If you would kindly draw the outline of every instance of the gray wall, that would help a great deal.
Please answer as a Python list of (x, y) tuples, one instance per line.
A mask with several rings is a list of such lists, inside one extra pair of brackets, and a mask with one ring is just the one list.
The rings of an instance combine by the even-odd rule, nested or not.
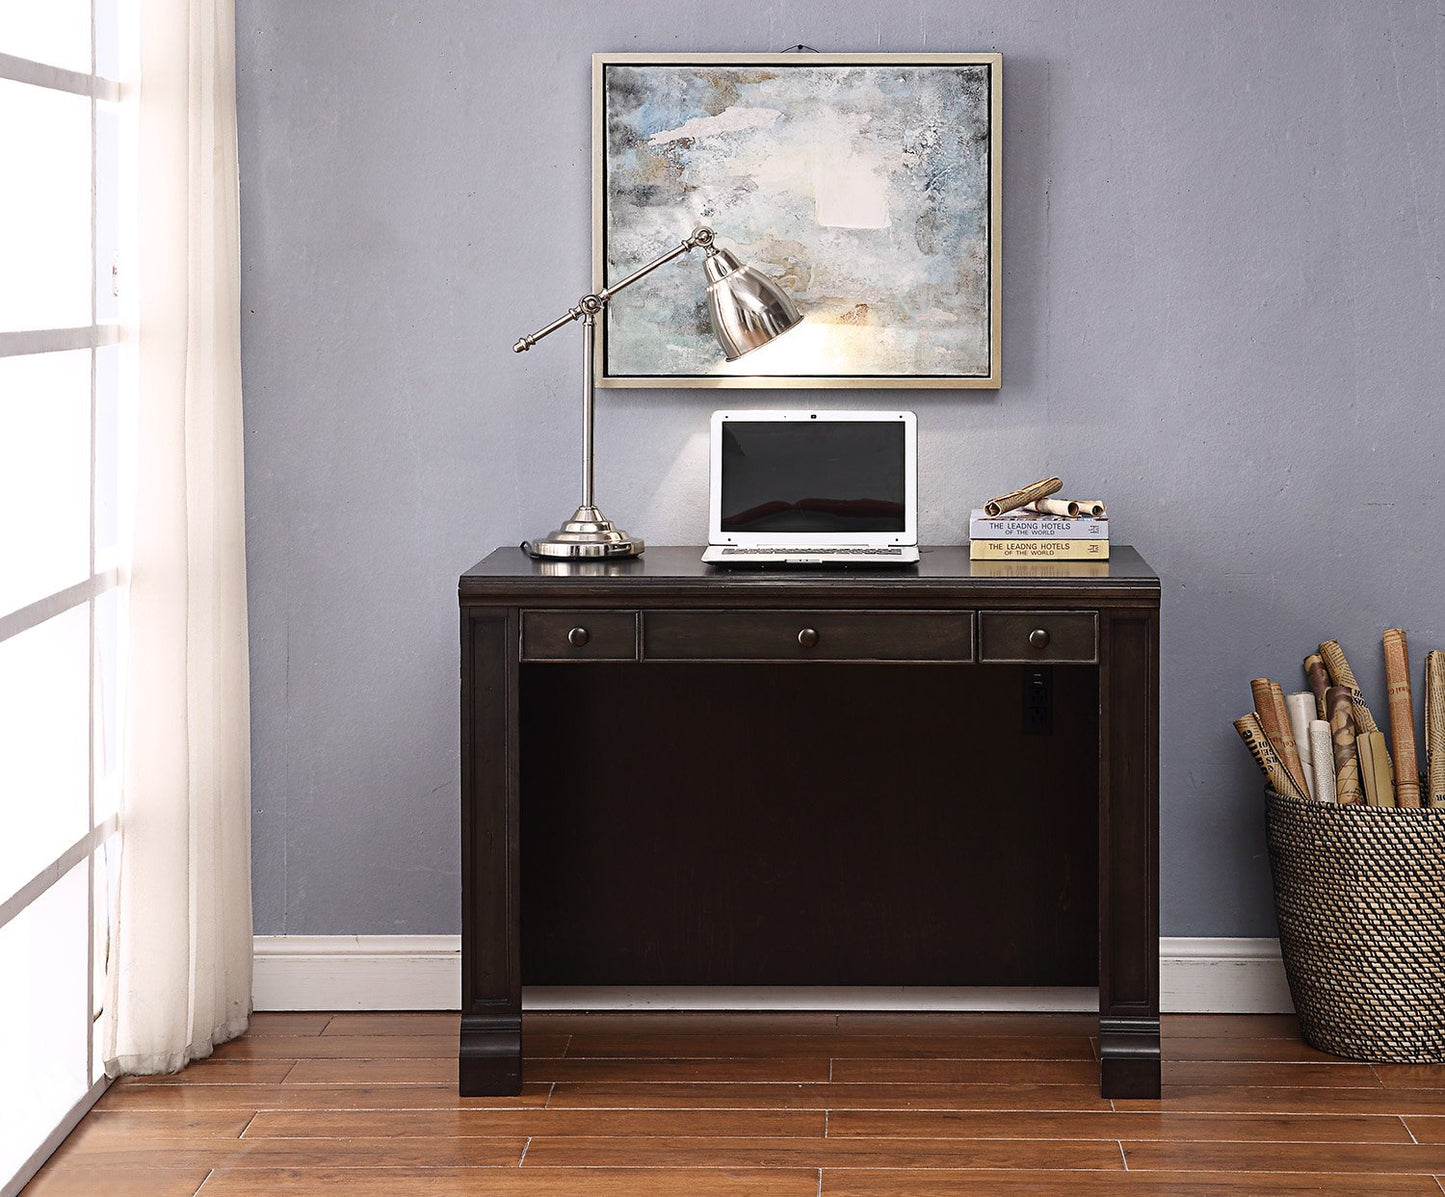
[[(1339, 636), (1381, 710), (1380, 629), (1407, 627), (1416, 660), (1445, 641), (1445, 538), (1421, 503), (1442, 481), (1444, 22), (1436, 4), (1013, 0), (994, 4), (933, 0), (771, 0), (750, 4), (464, 0), (238, 0), (244, 353), (253, 704), (255, 909), (259, 933), (444, 933), (459, 929), (456, 575), (495, 546), (553, 527), (578, 500), (578, 347), (566, 337), (517, 357), (510, 342), (576, 300), (590, 274), (590, 54), (597, 50), (778, 50), (801, 41), (824, 50), (998, 50), (1005, 56), (1003, 388), (999, 392), (811, 394), (834, 406), (911, 405), (919, 414), (923, 540), (961, 542), (970, 505), (1047, 472), (1108, 498), (1119, 539), (1137, 544), (1164, 579), (1161, 928), (1168, 935), (1273, 935), (1258, 782), (1229, 722), (1250, 705), (1248, 678), (1265, 673), (1297, 686), (1301, 656), (1323, 637)], [(656, 544), (698, 542), (705, 529), (707, 419), (717, 392), (602, 392), (599, 422), (599, 500), (614, 519)]]

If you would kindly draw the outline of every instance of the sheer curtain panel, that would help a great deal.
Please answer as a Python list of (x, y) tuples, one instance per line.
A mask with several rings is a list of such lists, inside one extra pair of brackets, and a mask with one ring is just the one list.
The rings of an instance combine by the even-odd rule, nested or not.
[(245, 1030), (250, 1009), (252, 954), (249, 849), (250, 769), (239, 336), (239, 244), (233, 5), (231, 0), (139, 0), (138, 200), (136, 217), (139, 384), (130, 601), (130, 655), (117, 938), (110, 966), (105, 1062), (108, 1074), (171, 1072)]

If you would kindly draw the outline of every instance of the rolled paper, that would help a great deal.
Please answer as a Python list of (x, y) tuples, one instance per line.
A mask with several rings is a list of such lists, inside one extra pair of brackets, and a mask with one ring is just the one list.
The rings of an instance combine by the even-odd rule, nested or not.
[(1263, 774), (1269, 786), (1279, 794), (1291, 797), (1302, 798), (1297, 785), (1287, 771), (1264, 731), (1256, 714), (1250, 713), (1235, 720), (1234, 726)]
[(1302, 796), (1308, 796), (1308, 789), (1304, 777), (1303, 766), (1284, 702), (1282, 687), (1266, 678), (1251, 679), (1251, 690), (1260, 724)]
[(1262, 724), (1267, 729), (1273, 715), (1273, 709), (1269, 678), (1255, 678), (1250, 681), (1251, 694), (1256, 712), (1259, 716)]
[(1330, 684), (1328, 674), (1321, 656), (1317, 653), (1308, 655), (1304, 660), (1303, 665), (1308, 685), (1316, 700), (1316, 718), (1327, 722), (1326, 692)]
[(1336, 798), (1332, 748), (1329, 724), (1323, 720), (1315, 719), (1309, 723), (1308, 740), (1314, 775), (1313, 797), (1319, 802), (1334, 803)]
[(1445, 652), (1434, 650), (1426, 654), (1424, 675), (1425, 705), (1425, 739), (1427, 766), (1427, 792), (1429, 805), (1433, 808), (1445, 807)]
[(1398, 628), (1384, 630), (1383, 643), (1390, 730), (1390, 744), (1394, 763), (1396, 803), (1401, 807), (1419, 807), (1421, 803), (1418, 764), (1414, 734), (1414, 716), (1409, 669), (1408, 647), (1406, 633)]
[(1355, 745), (1361, 786), (1367, 806), (1380, 806), (1375, 787), (1375, 776), (1373, 767), (1372, 748), (1369, 738), (1369, 733), (1360, 732), (1357, 736)]
[(1327, 698), (1335, 771), (1336, 799), (1339, 804), (1363, 804), (1365, 799), (1360, 777), (1353, 719), (1353, 705), (1349, 690), (1342, 686), (1334, 686), (1328, 691)]
[[(1356, 736), (1356, 748), (1361, 786), (1364, 792), (1366, 804), (1373, 807), (1385, 805), (1381, 795), (1374, 758), (1374, 734), (1362, 732)], [(1388, 805), (1394, 805), (1392, 800)]]
[(1315, 797), (1316, 783), (1313, 774), (1313, 766), (1308, 733), (1309, 724), (1315, 717), (1315, 698), (1310, 692), (1294, 692), (1285, 696), (1285, 703), (1294, 740), (1301, 760), (1303, 780), (1306, 784), (1309, 796)]
[(1057, 492), (1062, 488), (1062, 480), (1056, 477), (1041, 480), (1019, 490), (995, 498), (984, 504), (984, 510), (987, 516), (996, 516)]
[(1044, 498), (1031, 501), (1023, 505), (1025, 510), (1033, 511), (1038, 513), (1070, 518), (1077, 517), (1080, 513), (1080, 507), (1077, 502), (1070, 500), (1061, 500), (1049, 498)]
[(1333, 685), (1346, 688), (1350, 693), (1353, 709), (1354, 723), (1359, 732), (1377, 731), (1381, 729), (1366, 704), (1358, 683), (1338, 641), (1330, 640), (1319, 645), (1319, 651)]
[(1281, 730), (1281, 742), (1277, 747), (1282, 749), (1281, 755), (1286, 767), (1299, 786), (1304, 795), (1308, 796), (1309, 792), (1305, 777), (1303, 763), (1298, 742), (1295, 738), (1282, 687), (1278, 682), (1269, 681), (1270, 698), (1274, 711), (1274, 720)]
[(1103, 502), (1094, 500), (1076, 500), (1077, 506), (1082, 514), (1097, 518), (1106, 516), (1106, 507)]
[(1397, 805), (1389, 752), (1383, 732), (1369, 732), (1358, 735), (1356, 743), (1359, 760), (1361, 777), (1367, 803), (1372, 806), (1393, 807)]
[(1376, 773), (1376, 786), (1382, 806), (1398, 806), (1397, 788), (1394, 767), (1386, 738), (1383, 732), (1367, 733), (1367, 737), (1371, 741), (1374, 766)]

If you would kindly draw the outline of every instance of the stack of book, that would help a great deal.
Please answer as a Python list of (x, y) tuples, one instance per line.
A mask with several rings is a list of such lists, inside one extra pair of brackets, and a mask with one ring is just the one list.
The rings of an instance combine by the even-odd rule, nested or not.
[(971, 511), (969, 530), (971, 560), (1074, 561), (1106, 561), (1110, 554), (1108, 515), (1073, 517), (1045, 514), (1025, 509), (1010, 510), (990, 517), (982, 507)]

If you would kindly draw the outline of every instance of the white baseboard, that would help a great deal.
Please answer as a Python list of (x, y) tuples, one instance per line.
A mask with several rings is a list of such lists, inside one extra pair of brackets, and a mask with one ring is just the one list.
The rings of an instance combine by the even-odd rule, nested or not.
[(254, 945), (253, 1004), (257, 1011), (298, 1010), (458, 1010), (460, 1006), (460, 935), (401, 936), (336, 936), (255, 936)]
[[(460, 937), (440, 936), (256, 936), (253, 1002), (258, 1011), (305, 1010), (459, 1010), (460, 1001)], [(903, 988), (536, 988), (524, 991), (524, 1008), (644, 1010), (687, 1009), (1097, 1010), (1097, 989)], [(1161, 1010), (1170, 1013), (1287, 1013), (1293, 1011), (1276, 939), (1166, 938), (1161, 939)]]
[(1294, 1009), (1288, 987), (1277, 938), (1160, 938), (1161, 1011), (1172, 1013), (1294, 1013)]

